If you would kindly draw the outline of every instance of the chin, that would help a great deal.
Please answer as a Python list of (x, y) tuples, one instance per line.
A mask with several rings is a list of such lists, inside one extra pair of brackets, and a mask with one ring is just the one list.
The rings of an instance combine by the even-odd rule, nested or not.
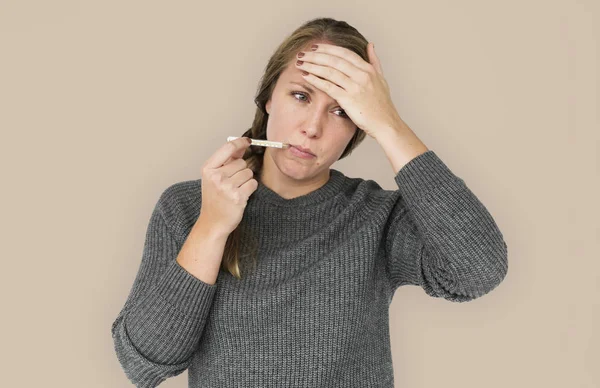
[(314, 164), (303, 164), (295, 160), (287, 159), (281, 163), (277, 163), (279, 170), (284, 174), (294, 179), (301, 180), (312, 177), (316, 175), (318, 171), (317, 168), (319, 167)]

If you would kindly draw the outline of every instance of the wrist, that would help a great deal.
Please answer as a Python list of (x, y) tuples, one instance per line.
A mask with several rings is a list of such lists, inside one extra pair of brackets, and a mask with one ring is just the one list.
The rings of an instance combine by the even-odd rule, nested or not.
[(213, 240), (226, 240), (231, 232), (227, 230), (219, 224), (206, 216), (202, 216), (202, 213), (198, 218), (192, 229), (190, 233), (199, 234), (207, 237)]

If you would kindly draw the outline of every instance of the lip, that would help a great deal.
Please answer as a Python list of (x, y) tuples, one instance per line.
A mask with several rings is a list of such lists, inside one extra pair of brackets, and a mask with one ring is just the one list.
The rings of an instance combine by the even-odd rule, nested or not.
[(296, 157), (304, 159), (313, 159), (317, 157), (313, 154), (307, 153), (303, 151), (301, 151), (298, 147), (294, 146), (291, 146), (289, 149), (290, 153)]
[(291, 144), (292, 146), (293, 147), (303, 152), (308, 153), (314, 156), (317, 156), (308, 148), (304, 148), (298, 145), (295, 145)]

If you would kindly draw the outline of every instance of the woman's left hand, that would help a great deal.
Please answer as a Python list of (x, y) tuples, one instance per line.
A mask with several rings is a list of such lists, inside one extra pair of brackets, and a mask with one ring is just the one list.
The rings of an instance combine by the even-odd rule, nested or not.
[(384, 77), (380, 61), (376, 54), (372, 42), (368, 46), (369, 62), (364, 61), (358, 54), (346, 48), (334, 45), (319, 43), (316, 51), (305, 51), (303, 57), (296, 59), (303, 61), (302, 65), (296, 64), (296, 68), (307, 71), (309, 75), (303, 75), (307, 82), (324, 92), (337, 101), (348, 116), (356, 126), (363, 130), (371, 137), (376, 138), (378, 132), (391, 130), (401, 125), (402, 121), (391, 99), (388, 84)]

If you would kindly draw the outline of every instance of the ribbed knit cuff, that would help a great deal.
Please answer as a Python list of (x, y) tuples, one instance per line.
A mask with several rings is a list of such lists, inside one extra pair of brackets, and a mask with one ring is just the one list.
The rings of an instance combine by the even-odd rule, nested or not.
[(169, 261), (169, 263), (161, 279), (154, 290), (160, 297), (189, 317), (200, 318), (205, 318), (208, 314), (217, 288), (217, 284), (209, 284), (197, 278), (180, 265), (176, 260)]
[(126, 375), (132, 383), (138, 387), (156, 387), (168, 377), (175, 376), (183, 372), (189, 365), (188, 361), (176, 364), (162, 364), (151, 361), (145, 355), (141, 354), (131, 340), (127, 332), (126, 326), (120, 322), (124, 317), (119, 317), (116, 322), (119, 325), (114, 325), (112, 333), (114, 340), (114, 346), (118, 359), (121, 364)]
[(410, 161), (399, 170), (394, 179), (406, 201), (413, 204), (417, 203), (431, 194), (440, 190), (445, 191), (454, 191), (457, 189), (465, 187), (464, 181), (453, 173), (449, 168), (437, 155), (433, 150), (429, 150), (424, 153), (417, 156)]

